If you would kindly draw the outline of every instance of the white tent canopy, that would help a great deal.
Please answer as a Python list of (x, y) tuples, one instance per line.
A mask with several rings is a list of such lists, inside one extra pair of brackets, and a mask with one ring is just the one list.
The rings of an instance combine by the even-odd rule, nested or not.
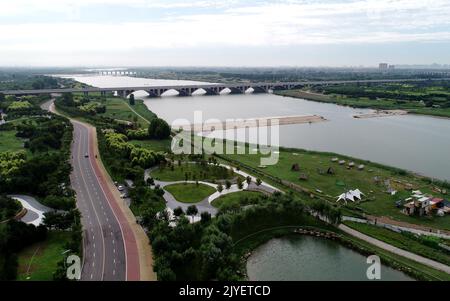
[(337, 201), (343, 200), (346, 201), (348, 200), (354, 202), (355, 200), (356, 199), (361, 200), (361, 196), (365, 194), (358, 189), (354, 189), (356, 190), (350, 190), (347, 192), (343, 193), (337, 197)]

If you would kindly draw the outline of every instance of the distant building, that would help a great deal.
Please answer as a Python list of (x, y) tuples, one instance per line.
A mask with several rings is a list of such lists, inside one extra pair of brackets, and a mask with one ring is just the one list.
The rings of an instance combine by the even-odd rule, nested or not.
[(387, 67), (391, 70), (394, 70), (395, 69), (395, 65), (390, 65)]
[(387, 70), (388, 68), (388, 64), (386, 63), (379, 63), (379, 69), (382, 70)]

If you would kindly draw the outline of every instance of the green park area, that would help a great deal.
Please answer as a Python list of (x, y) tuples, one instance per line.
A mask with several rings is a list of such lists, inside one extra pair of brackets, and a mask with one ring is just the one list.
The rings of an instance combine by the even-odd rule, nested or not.
[[(446, 215), (442, 217), (434, 215), (423, 217), (406, 215), (400, 211), (402, 206), (411, 195), (413, 190), (419, 190), (423, 193), (444, 199), (448, 198), (448, 188), (442, 187), (437, 183), (433, 183), (428, 179), (394, 168), (371, 162), (331, 153), (325, 153), (295, 149), (281, 149), (279, 151), (279, 161), (276, 165), (260, 166), (260, 155), (242, 154), (220, 155), (225, 159), (237, 164), (242, 164), (242, 167), (266, 176), (265, 179), (273, 183), (283, 181), (287, 184), (293, 183), (296, 189), (305, 192), (309, 196), (323, 199), (344, 209), (346, 214), (360, 216), (364, 213), (376, 216), (383, 216), (406, 222), (444, 229), (450, 229), (450, 216)], [(358, 189), (364, 194), (361, 199), (354, 202), (337, 201), (338, 196), (350, 190)]]
[(384, 110), (402, 109), (411, 113), (437, 116), (444, 117), (450, 117), (450, 90), (448, 82), (430, 81), (431, 82), (403, 83), (352, 84), (325, 86), (306, 87), (302, 89), (298, 89), (276, 92), (281, 95), (311, 100), (321, 102), (333, 103), (341, 105), (362, 108), (368, 108)]
[(48, 281), (53, 280), (53, 274), (57, 268), (57, 263), (63, 259), (64, 257), (65, 246), (70, 239), (71, 232), (53, 231), (48, 233), (47, 239), (44, 241), (35, 243), (18, 252), (18, 273), (17, 280), (44, 281)]
[(0, 130), (0, 152), (5, 152), (9, 151), (14, 152), (23, 149), (24, 141), (24, 140), (16, 136), (17, 131), (13, 130)]
[(225, 208), (236, 208), (254, 203), (260, 201), (261, 193), (259, 192), (242, 190), (244, 191), (235, 192), (224, 195), (218, 198), (211, 202), (213, 206), (220, 209)]
[(172, 194), (175, 198), (177, 200), (184, 203), (196, 203), (202, 201), (217, 190), (212, 187), (204, 184), (186, 183), (181, 183), (179, 184), (175, 184), (169, 185), (164, 187), (165, 190)]
[(103, 115), (114, 119), (119, 120), (131, 122), (136, 122), (142, 127), (147, 127), (149, 123), (148, 121), (156, 116), (148, 110), (142, 100), (136, 100), (135, 105), (131, 106), (129, 104), (125, 99), (115, 97), (117, 98), (107, 98), (105, 102), (106, 107), (106, 111)]
[(169, 137), (168, 139), (164, 139), (158, 140), (154, 139), (138, 140), (129, 140), (129, 143), (133, 144), (135, 146), (144, 148), (152, 151), (159, 152), (170, 152), (171, 140)]
[(213, 182), (211, 181), (231, 179), (237, 176), (233, 171), (221, 166), (214, 165), (210, 164), (205, 164), (190, 162), (181, 162), (180, 160), (179, 164), (172, 164), (169, 166), (161, 167), (156, 170), (152, 172), (152, 176), (157, 180), (166, 181), (197, 180), (208, 181)]

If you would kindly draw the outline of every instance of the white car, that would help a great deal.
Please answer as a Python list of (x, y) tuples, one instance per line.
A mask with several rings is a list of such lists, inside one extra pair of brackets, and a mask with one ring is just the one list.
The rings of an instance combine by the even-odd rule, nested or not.
[(119, 191), (123, 191), (124, 190), (124, 186), (123, 185), (119, 185), (118, 188)]

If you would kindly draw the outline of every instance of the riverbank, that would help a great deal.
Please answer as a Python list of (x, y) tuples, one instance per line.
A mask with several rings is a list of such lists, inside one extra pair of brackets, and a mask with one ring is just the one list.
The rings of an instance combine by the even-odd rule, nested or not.
[[(400, 199), (402, 206), (412, 194), (412, 190), (419, 190), (424, 193), (439, 198), (449, 199), (449, 184), (444, 182), (424, 177), (399, 169), (368, 161), (327, 152), (320, 152), (289, 148), (279, 148), (279, 159), (277, 164), (264, 167), (260, 166), (260, 154), (249, 154), (249, 149), (256, 146), (246, 145), (245, 154), (218, 155), (218, 157), (255, 174), (281, 188), (300, 193), (305, 199), (322, 199), (341, 208), (346, 210), (346, 214), (362, 217), (366, 215), (381, 216), (407, 223), (420, 225), (436, 229), (450, 230), (450, 216), (439, 217), (435, 215), (423, 217), (405, 215), (396, 204)], [(337, 201), (338, 196), (351, 189), (360, 189), (364, 195), (356, 201)]]
[(286, 91), (275, 91), (274, 94), (281, 96), (304, 99), (318, 102), (329, 103), (356, 108), (364, 109), (383, 110), (387, 111), (392, 110), (400, 110), (412, 114), (441, 118), (450, 119), (450, 109), (442, 109), (422, 107), (418, 106), (414, 107), (409, 107), (406, 105), (402, 105), (396, 104), (396, 102), (392, 100), (374, 100), (357, 98), (343, 97), (338, 97), (309, 91), (297, 90), (288, 90)]

